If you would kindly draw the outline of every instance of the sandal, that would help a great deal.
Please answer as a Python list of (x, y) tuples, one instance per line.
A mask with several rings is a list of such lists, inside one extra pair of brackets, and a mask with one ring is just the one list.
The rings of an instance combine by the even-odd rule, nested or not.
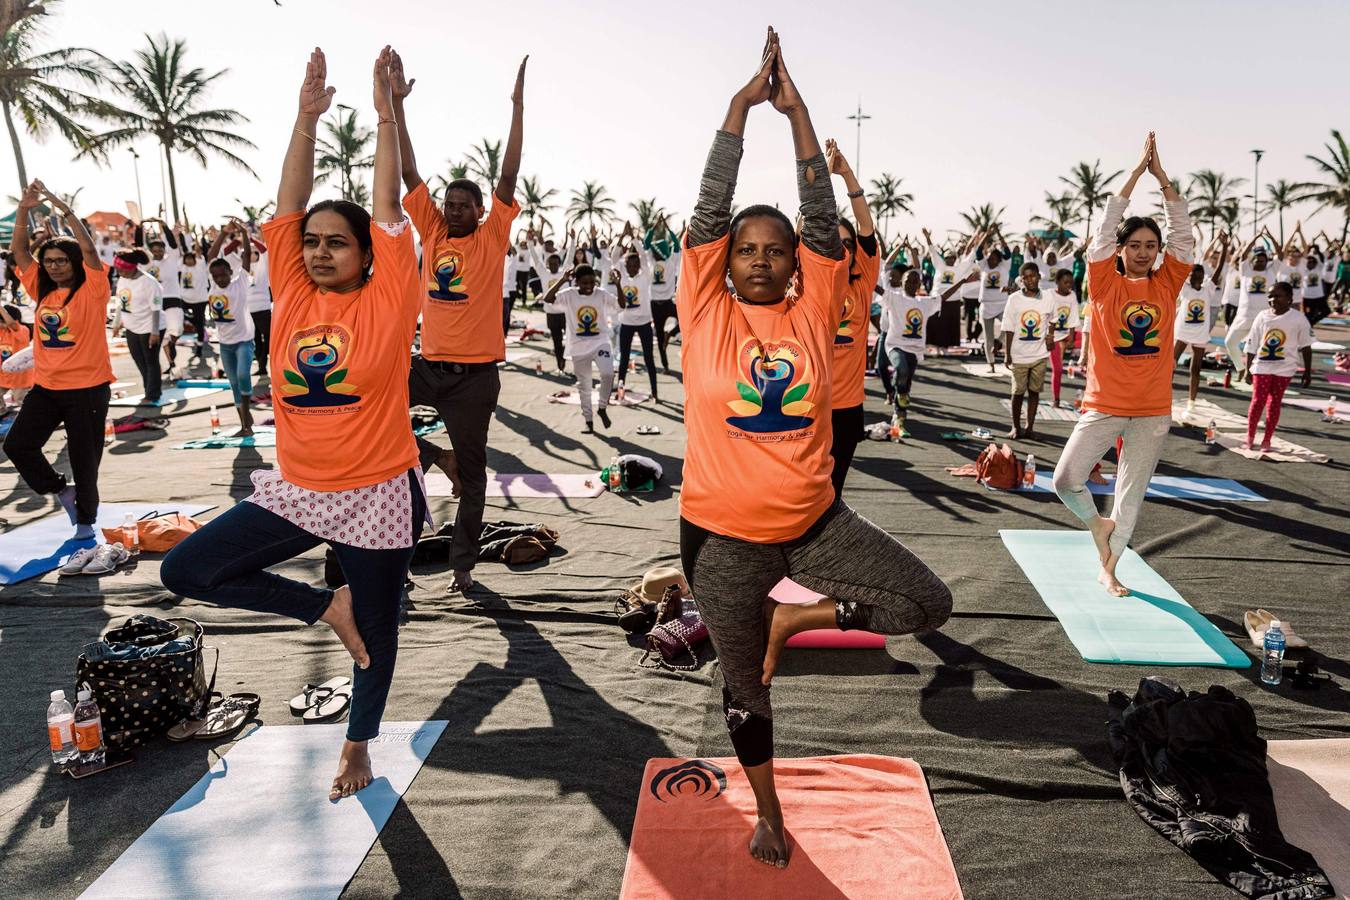
[(255, 693), (242, 692), (228, 695), (211, 707), (206, 716), (204, 727), (197, 731), (194, 736), (197, 740), (211, 740), (231, 737), (240, 730), (247, 721), (256, 715), (260, 707), (260, 697)]
[(344, 718), (349, 710), (352, 698), (352, 686), (344, 685), (335, 689), (322, 701), (304, 712), (302, 718), (305, 724), (319, 724), (337, 722)]
[(335, 691), (344, 686), (350, 685), (351, 679), (346, 676), (339, 676), (320, 685), (306, 684), (300, 694), (290, 700), (289, 705), (290, 712), (294, 716), (302, 716), (309, 710), (319, 705), (330, 697)]
[[(207, 712), (203, 712), (202, 718), (185, 718), (168, 730), (166, 735), (170, 741), (180, 742), (192, 739), (207, 723)], [(212, 692), (208, 700), (208, 705), (213, 699), (222, 696), (217, 692)]]
[(636, 433), (640, 435), (654, 435), (662, 433), (657, 426), (646, 424), (638, 426)]

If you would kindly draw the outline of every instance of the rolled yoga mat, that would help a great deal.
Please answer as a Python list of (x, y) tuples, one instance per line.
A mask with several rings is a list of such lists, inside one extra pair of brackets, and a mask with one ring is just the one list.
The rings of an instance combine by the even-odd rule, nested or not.
[(1106, 663), (1247, 668), (1251, 659), (1192, 606), (1131, 549), (1126, 550), (1117, 567), (1117, 578), (1132, 591), (1128, 597), (1113, 597), (1095, 580), (1101, 566), (1092, 537), (1086, 530), (1002, 530), (998, 532), (1008, 550), (1085, 661)]
[[(606, 488), (599, 477), (593, 474), (499, 473), (489, 473), (485, 496), (519, 499), (597, 498)], [(424, 480), (429, 497), (451, 497), (451, 484), (448, 478), (438, 471), (424, 473)]]
[[(845, 631), (836, 629), (816, 629), (799, 633), (789, 638), (785, 645), (790, 648), (815, 649), (885, 649), (885, 636), (863, 630), (852, 629)], [(813, 591), (785, 577), (770, 590), (769, 597), (776, 602), (791, 605), (801, 605), (825, 599), (825, 595)]]
[[(1173, 499), (1204, 500), (1214, 502), (1268, 502), (1265, 498), (1235, 480), (1223, 478), (1168, 476), (1153, 475), (1146, 492), (1146, 497), (1152, 499)], [(1037, 471), (1032, 492), (1053, 492), (1053, 470), (1042, 469)], [(1115, 474), (1104, 475), (1109, 483), (1103, 484), (1087, 483), (1086, 487), (1093, 495), (1113, 495)]]
[(384, 722), (379, 736), (368, 743), (375, 779), (366, 789), (333, 804), (327, 797), (347, 725), (265, 725), (242, 739), (148, 829), (80, 896), (86, 900), (137, 897), (209, 898), (260, 897), (337, 898), (362, 863), (390, 815), (446, 726), (446, 721)]
[(44, 574), (65, 564), (76, 550), (105, 542), (100, 529), (120, 526), (128, 512), (137, 520), (149, 513), (168, 514), (176, 511), (191, 517), (212, 509), (211, 505), (165, 502), (159, 503), (100, 503), (95, 529), (96, 539), (76, 541), (72, 538), (74, 527), (63, 510), (36, 521), (22, 525), (0, 535), (0, 585), (12, 584)]
[(696, 900), (733, 897), (739, 900), (803, 900), (898, 897), (908, 900), (959, 900), (963, 895), (921, 768), (914, 760), (870, 755), (774, 759), (775, 780), (788, 831), (790, 862), (781, 870), (754, 859), (747, 850), (756, 811), (753, 791), (735, 758), (689, 759), (656, 758), (648, 760), (643, 774), (620, 898), (624, 900)]
[(1267, 743), (1267, 768), (1281, 830), (1287, 840), (1311, 853), (1337, 891), (1336, 897), (1350, 898), (1350, 739), (1307, 739), (1303, 740), (1272, 740)]

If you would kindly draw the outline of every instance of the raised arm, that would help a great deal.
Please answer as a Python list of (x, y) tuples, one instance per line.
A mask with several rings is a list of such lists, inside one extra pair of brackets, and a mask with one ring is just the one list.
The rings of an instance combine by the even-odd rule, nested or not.
[(1148, 170), (1157, 180), (1164, 198), (1164, 206), (1167, 225), (1167, 239), (1166, 252), (1180, 262), (1191, 263), (1194, 259), (1196, 242), (1188, 212), (1186, 201), (1175, 188), (1170, 177), (1166, 173), (1161, 162), (1155, 135), (1150, 131), (1148, 143)]
[(401, 127), (396, 119), (391, 83), (391, 69), (393, 52), (389, 46), (385, 46), (376, 61), (373, 74), (373, 100), (377, 118), (377, 129), (371, 193), (373, 219), (377, 223), (391, 224), (403, 221), (404, 216), (400, 203), (400, 153), (399, 148)]
[(774, 108), (788, 118), (792, 132), (798, 179), (799, 209), (802, 220), (802, 242), (812, 251), (831, 259), (843, 259), (844, 249), (838, 233), (838, 217), (829, 171), (806, 106), (786, 67), (778, 37), (771, 29), (773, 48), (773, 64), (769, 99)]
[(863, 188), (858, 181), (845, 156), (839, 150), (834, 139), (827, 139), (825, 151), (828, 168), (831, 174), (840, 176), (844, 181), (852, 210), (857, 226), (857, 233), (861, 238), (874, 234), (875, 227), (871, 211)]
[(412, 144), (407, 126), (404, 105), (405, 98), (409, 95), (415, 83), (415, 79), (406, 79), (402, 59), (397, 52), (393, 52), (389, 68), (391, 90), (398, 133), (400, 154), (399, 158), (400, 170), (405, 188), (410, 192), (423, 182), (418, 171)]
[(1210, 280), (1212, 285), (1216, 288), (1221, 287), (1223, 278), (1224, 269), (1229, 255), (1230, 245), (1227, 233), (1223, 232), (1217, 238), (1221, 248), (1219, 261), (1212, 274)]
[(94, 242), (84, 223), (74, 212), (68, 204), (39, 181), (35, 181), (34, 185), (47, 199), (51, 206), (61, 214), (67, 227), (80, 246), (85, 265), (92, 269), (102, 269), (103, 265)]
[(326, 83), (326, 59), (322, 50), (316, 47), (311, 53), (300, 92), (297, 115), (284, 160), (277, 196), (275, 214), (279, 216), (306, 209), (311, 195), (314, 181), (314, 167), (315, 135), (320, 116), (329, 109), (335, 89)]
[(513, 202), (520, 165), (523, 137), (523, 95), (526, 67), (529, 58), (527, 54), (520, 64), (511, 98), (512, 104), (512, 118), (502, 164), (502, 172), (495, 190), (495, 197), (508, 206)]
[(1115, 254), (1117, 249), (1115, 232), (1120, 223), (1129, 204), (1129, 199), (1138, 180), (1150, 166), (1150, 161), (1153, 154), (1153, 134), (1151, 131), (1145, 140), (1141, 156), (1119, 193), (1108, 198), (1098, 230), (1095, 234), (1090, 236), (1086, 256), (1088, 262), (1098, 262), (1109, 258)]
[(553, 285), (549, 287), (541, 298), (541, 303), (546, 304), (552, 303), (560, 289), (571, 280), (574, 267), (570, 267), (563, 271), (561, 275)]

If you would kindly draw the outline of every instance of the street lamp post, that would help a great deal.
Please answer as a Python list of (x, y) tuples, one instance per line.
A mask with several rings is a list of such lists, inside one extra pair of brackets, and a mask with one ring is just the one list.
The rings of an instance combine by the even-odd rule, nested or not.
[(1254, 149), (1250, 151), (1254, 157), (1253, 211), (1253, 230), (1252, 237), (1255, 238), (1257, 233), (1259, 213), (1259, 163), (1265, 151), (1261, 149)]
[(143, 216), (144, 210), (141, 192), (138, 165), (139, 156), (134, 147), (127, 148), (133, 158), (133, 170), (135, 174), (135, 178), (137, 193), (137, 205), (141, 216)]
[(856, 114), (847, 117), (848, 119), (856, 122), (855, 156), (853, 163), (855, 171), (861, 172), (860, 153), (861, 129), (863, 121), (871, 118), (871, 116), (864, 114), (862, 110), (860, 96), (859, 99)]

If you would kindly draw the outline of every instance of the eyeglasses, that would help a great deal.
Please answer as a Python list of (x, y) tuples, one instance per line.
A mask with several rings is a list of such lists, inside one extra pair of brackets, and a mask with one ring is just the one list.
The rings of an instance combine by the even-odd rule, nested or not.
[(72, 264), (67, 257), (61, 256), (58, 257), (43, 259), (42, 265), (47, 268), (60, 267), (68, 267)]

